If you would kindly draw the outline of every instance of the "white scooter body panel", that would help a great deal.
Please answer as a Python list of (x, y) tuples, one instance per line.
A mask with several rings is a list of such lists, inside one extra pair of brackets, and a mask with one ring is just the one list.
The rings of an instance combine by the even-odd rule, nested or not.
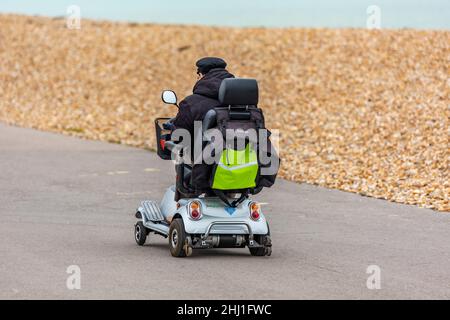
[[(228, 208), (219, 198), (215, 197), (184, 199), (179, 200), (180, 207), (177, 209), (177, 203), (174, 199), (175, 188), (171, 185), (167, 190), (161, 203), (161, 212), (166, 218), (174, 216), (178, 214), (182, 217), (186, 232), (190, 234), (203, 234), (207, 231), (209, 226), (213, 224), (210, 228), (210, 234), (233, 234), (237, 235), (250, 233), (247, 227), (251, 227), (251, 232), (255, 235), (264, 235), (268, 234), (268, 228), (265, 216), (260, 210), (260, 217), (256, 222), (250, 218), (250, 210), (249, 206), (252, 201), (248, 199), (244, 201), (236, 208)], [(202, 218), (198, 220), (191, 219), (188, 212), (188, 204), (194, 200), (199, 201), (201, 205)]]
[(175, 195), (175, 186), (173, 185), (168, 188), (167, 189), (164, 195), (160, 205), (160, 208), (163, 215), (166, 219), (166, 221), (168, 217), (174, 216), (174, 215), (177, 210), (177, 203), (174, 199)]

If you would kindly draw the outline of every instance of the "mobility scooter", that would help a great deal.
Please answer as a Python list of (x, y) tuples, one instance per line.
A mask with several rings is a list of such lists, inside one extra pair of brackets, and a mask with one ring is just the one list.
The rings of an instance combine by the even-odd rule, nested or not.
[[(259, 204), (251, 199), (249, 195), (258, 193), (262, 188), (241, 189), (240, 182), (234, 181), (236, 187), (222, 187), (218, 195), (210, 190), (199, 191), (192, 187), (192, 163), (180, 163), (175, 164), (176, 176), (176, 184), (169, 187), (166, 191), (160, 204), (151, 200), (142, 201), (135, 214), (138, 221), (135, 225), (134, 233), (136, 244), (143, 246), (150, 232), (168, 238), (170, 253), (175, 257), (183, 257), (190, 256), (194, 249), (223, 248), (243, 248), (248, 247), (252, 256), (271, 256), (272, 246), (268, 224)], [(224, 79), (219, 90), (219, 101), (221, 105), (221, 111), (226, 111), (231, 120), (236, 119), (238, 124), (248, 118), (251, 110), (261, 111), (257, 108), (258, 88), (256, 80), (250, 79)], [(163, 160), (174, 160), (174, 155), (179, 156), (177, 149), (177, 143), (171, 140), (172, 133), (171, 118), (157, 118), (155, 122), (157, 141), (157, 153)], [(209, 110), (202, 122), (201, 134), (206, 135), (207, 130), (218, 126), (217, 115), (220, 108)], [(177, 97), (173, 91), (167, 90), (162, 92), (162, 101), (167, 104), (177, 105)], [(232, 167), (220, 164), (226, 174), (231, 174), (233, 170), (251, 167), (254, 161)]]

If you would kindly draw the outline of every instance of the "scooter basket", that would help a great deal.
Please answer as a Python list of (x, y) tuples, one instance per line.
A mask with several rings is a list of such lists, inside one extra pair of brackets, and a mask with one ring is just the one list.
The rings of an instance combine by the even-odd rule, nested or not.
[(171, 118), (157, 118), (155, 121), (156, 138), (157, 146), (157, 153), (160, 158), (164, 160), (171, 160), (171, 151), (167, 149), (165, 149), (165, 142), (170, 140), (171, 136), (171, 131), (163, 128), (163, 124), (167, 122)]

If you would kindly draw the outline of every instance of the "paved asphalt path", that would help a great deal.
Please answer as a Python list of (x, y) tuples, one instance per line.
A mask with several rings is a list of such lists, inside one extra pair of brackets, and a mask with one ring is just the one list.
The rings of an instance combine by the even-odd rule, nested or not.
[[(140, 248), (133, 240), (134, 210), (142, 199), (160, 199), (166, 189), (174, 180), (172, 162), (161, 160), (152, 152), (119, 145), (90, 141), (27, 129), (0, 125), (0, 299), (36, 298), (53, 299), (169, 299), (173, 298), (192, 299), (326, 299), (330, 298), (371, 299), (450, 298), (450, 215), (333, 190), (278, 180), (276, 186), (260, 194), (271, 228), (274, 247), (272, 257), (251, 257), (247, 249), (221, 249), (197, 251), (190, 258), (180, 259), (170, 257), (166, 239), (152, 234), (147, 245)], [(81, 272), (81, 290), (70, 290), (66, 288), (67, 268), (71, 265), (79, 265)], [(369, 290), (366, 285), (368, 265), (380, 266), (381, 289)]]

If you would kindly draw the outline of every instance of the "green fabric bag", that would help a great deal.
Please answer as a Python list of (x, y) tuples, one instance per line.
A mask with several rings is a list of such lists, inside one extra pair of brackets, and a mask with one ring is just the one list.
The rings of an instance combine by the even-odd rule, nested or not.
[(257, 153), (248, 143), (244, 150), (224, 149), (222, 152), (221, 157), (219, 162), (216, 166), (213, 175), (212, 189), (225, 190), (234, 190), (252, 188), (256, 187), (256, 179), (258, 172), (258, 164)]

